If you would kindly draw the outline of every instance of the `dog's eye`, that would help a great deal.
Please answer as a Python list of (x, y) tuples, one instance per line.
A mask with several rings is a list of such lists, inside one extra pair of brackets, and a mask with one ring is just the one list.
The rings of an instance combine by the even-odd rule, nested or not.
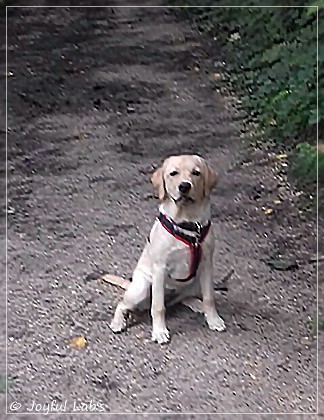
[(172, 176), (172, 177), (177, 175), (178, 173), (178, 171), (174, 170), (175, 171), (170, 172), (170, 176)]
[(198, 170), (193, 170), (192, 173), (194, 176), (199, 176), (200, 175), (200, 171)]

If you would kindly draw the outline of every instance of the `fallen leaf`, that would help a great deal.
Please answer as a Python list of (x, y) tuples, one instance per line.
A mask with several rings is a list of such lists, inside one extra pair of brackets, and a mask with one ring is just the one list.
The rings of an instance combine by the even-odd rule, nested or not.
[(277, 159), (282, 159), (287, 158), (287, 154), (285, 153), (277, 155), (276, 156)]
[(269, 208), (265, 210), (264, 209), (264, 214), (267, 215), (269, 215), (273, 213), (273, 209)]
[(86, 339), (82, 336), (80, 336), (72, 339), (70, 343), (70, 347), (75, 348), (83, 348), (85, 347), (87, 343)]

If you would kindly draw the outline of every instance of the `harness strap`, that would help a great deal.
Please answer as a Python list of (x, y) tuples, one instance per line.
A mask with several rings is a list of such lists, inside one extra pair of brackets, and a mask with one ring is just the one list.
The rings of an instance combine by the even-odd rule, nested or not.
[[(174, 237), (189, 246), (190, 254), (190, 272), (188, 277), (184, 279), (176, 279), (180, 282), (185, 282), (191, 280), (196, 274), (201, 260), (202, 254), (202, 249), (201, 245), (208, 233), (211, 225), (210, 220), (205, 226), (201, 226), (200, 224), (192, 222), (182, 222), (178, 224), (167, 216), (160, 212), (158, 216), (158, 219), (163, 227)], [(178, 229), (183, 229), (189, 231), (197, 233), (198, 236), (194, 236), (188, 235), (184, 233)]]

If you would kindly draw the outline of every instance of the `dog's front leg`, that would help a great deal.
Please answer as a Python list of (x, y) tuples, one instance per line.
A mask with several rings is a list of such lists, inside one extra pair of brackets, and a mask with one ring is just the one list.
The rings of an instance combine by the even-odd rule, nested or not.
[(165, 304), (164, 300), (165, 296), (165, 269), (159, 265), (157, 263), (154, 268), (154, 272), (152, 282), (152, 302), (151, 306), (152, 324), (152, 340), (156, 341), (160, 344), (165, 343), (169, 341), (169, 332), (166, 326), (165, 317)]
[(208, 325), (211, 330), (223, 331), (226, 327), (224, 322), (222, 318), (218, 315), (215, 305), (214, 293), (213, 278), (213, 269), (212, 252), (210, 251), (203, 259), (201, 263), (200, 278), (200, 282), (202, 294), (203, 304), (203, 311)]

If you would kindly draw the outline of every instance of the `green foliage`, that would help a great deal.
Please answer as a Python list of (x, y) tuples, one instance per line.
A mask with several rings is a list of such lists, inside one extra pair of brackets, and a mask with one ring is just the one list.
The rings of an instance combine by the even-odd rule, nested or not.
[(316, 148), (307, 143), (299, 143), (296, 148), (296, 160), (295, 169), (298, 175), (309, 180), (316, 181), (317, 175), (317, 160), (318, 162), (318, 167), (319, 181), (324, 181), (324, 153), (318, 152)]
[(313, 13), (317, 13), (317, 9), (323, 9), (324, 7), (324, 0), (318, 0), (313, 2), (312, 2), (308, 8), (307, 13), (309, 14)]
[[(324, 7), (324, 0), (319, 0), (306, 3), (307, 7), (293, 7), (305, 5), (301, 0), (289, 0), (284, 3), (289, 7), (272, 7), (283, 4), (277, 0), (263, 1), (252, 0), (247, 7), (225, 7), (231, 5), (241, 5), (240, 1), (226, 0), (221, 2), (217, 0), (206, 5), (222, 6), (215, 8), (193, 8), (183, 9), (201, 30), (207, 32), (216, 37), (215, 48), (221, 44), (225, 45), (227, 69), (225, 82), (231, 85), (235, 92), (242, 92), (242, 108), (258, 120), (261, 130), (266, 137), (274, 138), (279, 142), (292, 142), (296, 144), (302, 139), (311, 144), (316, 144), (315, 130), (317, 122), (320, 127), (324, 126), (323, 106), (324, 102), (324, 20), (316, 18)], [(313, 178), (316, 171), (316, 166), (310, 169), (310, 165), (316, 164), (316, 160), (307, 147), (303, 143), (296, 152), (300, 159), (302, 155), (306, 160), (301, 170)], [(317, 76), (319, 81), (318, 92), (319, 96), (318, 101), (320, 108), (317, 113)], [(319, 37), (319, 43), (317, 43), (317, 29)], [(318, 76), (317, 73), (317, 55), (318, 57)], [(265, 5), (270, 7), (252, 7)], [(177, 1), (178, 6), (181, 2)]]

